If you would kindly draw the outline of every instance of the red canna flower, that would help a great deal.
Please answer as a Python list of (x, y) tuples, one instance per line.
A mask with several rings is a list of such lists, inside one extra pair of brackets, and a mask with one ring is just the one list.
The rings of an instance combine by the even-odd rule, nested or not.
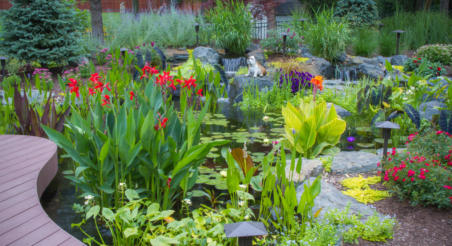
[(101, 100), (103, 101), (102, 106), (106, 106), (106, 104), (108, 108), (108, 104), (111, 104), (110, 100), (110, 96), (106, 94), (105, 94), (103, 99)]
[(192, 78), (194, 77), (192, 76), (187, 80), (185, 80), (183, 81), (179, 79), (177, 81), (181, 84), (183, 84), (182, 88), (189, 88), (187, 89), (191, 90), (191, 88), (195, 88), (198, 85), (194, 82), (196, 82), (196, 79)]
[(70, 83), (68, 83), (69, 88), (70, 87), (74, 87), (77, 86), (77, 81), (75, 79), (71, 78), (69, 78)]
[(172, 80), (170, 85), (168, 85), (168, 87), (173, 89), (174, 90), (178, 89), (175, 87), (174, 80), (173, 82)]
[(162, 87), (168, 83), (166, 82), (174, 82), (173, 80), (173, 76), (169, 76), (170, 72), (163, 72), (163, 74), (160, 74), (158, 78), (155, 82), (157, 84), (161, 86)]
[(173, 179), (169, 178), (167, 180), (167, 184), (168, 188), (170, 188), (170, 184), (172, 180)]
[(150, 66), (146, 64), (142, 69), (142, 74), (140, 78), (141, 81), (144, 78), (148, 78), (148, 75), (146, 74), (150, 74), (151, 76), (155, 74), (157, 74), (160, 72), (154, 67), (150, 67)]
[(202, 88), (198, 90), (196, 94), (197, 94), (197, 95), (202, 97), (203, 95), (202, 94), (202, 90), (203, 92)]
[(133, 91), (130, 91), (129, 95), (130, 93), (130, 100), (134, 100), (133, 99), (135, 95)]
[(88, 88), (89, 92), (89, 95), (92, 96), (97, 93), (93, 88)]
[(109, 83), (106, 83), (104, 87), (107, 88), (108, 91), (111, 91), (111, 88), (109, 87)]
[(438, 67), (437, 70), (440, 71), (441, 71), (441, 67)]
[(77, 98), (79, 98), (80, 94), (79, 93), (79, 87), (78, 86), (74, 86), (72, 87), (71, 87), (70, 91), (71, 93), (75, 93)]
[(93, 73), (95, 74), (91, 74), (90, 80), (94, 83), (97, 83), (98, 81), (98, 80), (102, 77), (97, 74), (99, 73)]

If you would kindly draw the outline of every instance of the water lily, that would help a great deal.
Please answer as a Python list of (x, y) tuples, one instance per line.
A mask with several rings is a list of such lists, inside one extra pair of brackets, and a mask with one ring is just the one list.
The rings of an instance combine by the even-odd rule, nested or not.
[(350, 137), (347, 137), (347, 141), (351, 143), (353, 143), (356, 139), (356, 138), (352, 136), (348, 136)]

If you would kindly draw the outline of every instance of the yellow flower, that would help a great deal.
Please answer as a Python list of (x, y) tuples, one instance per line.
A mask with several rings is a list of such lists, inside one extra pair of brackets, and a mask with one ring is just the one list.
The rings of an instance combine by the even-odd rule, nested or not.
[(311, 83), (316, 86), (317, 86), (318, 89), (323, 90), (323, 77), (321, 76), (315, 76), (315, 77), (311, 79)]
[(169, 216), (170, 217), (165, 217), (164, 219), (167, 223), (171, 223), (171, 222), (175, 221), (175, 219)]

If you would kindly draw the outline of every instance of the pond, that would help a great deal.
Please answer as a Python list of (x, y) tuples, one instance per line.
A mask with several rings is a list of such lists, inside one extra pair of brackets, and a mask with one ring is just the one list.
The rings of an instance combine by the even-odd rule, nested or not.
[[(280, 113), (247, 112), (241, 110), (237, 107), (232, 107), (228, 104), (218, 104), (217, 114), (207, 114), (202, 125), (202, 134), (201, 141), (206, 142), (218, 140), (228, 140), (232, 141), (226, 148), (243, 148), (245, 144), (248, 152), (254, 163), (259, 163), (272, 148), (272, 142), (282, 140), (284, 133), (284, 119)], [(46, 212), (53, 221), (66, 231), (81, 240), (86, 237), (78, 228), (71, 229), (71, 223), (78, 223), (82, 221), (81, 215), (76, 213), (72, 208), (74, 203), (83, 204), (83, 198), (78, 198), (75, 186), (63, 176), (63, 171), (69, 168), (70, 162), (63, 158), (56, 177), (42, 197), (41, 202)], [(220, 193), (227, 193), (226, 178), (220, 174), (227, 166), (221, 154), (221, 148), (214, 148), (209, 154), (204, 166), (200, 168), (200, 175), (196, 184), (191, 193), (194, 207), (198, 207), (202, 203), (209, 204), (209, 200), (205, 196), (204, 192), (213, 192), (214, 196), (219, 197)], [(375, 151), (376, 146), (373, 140), (372, 134), (364, 134), (355, 128), (348, 128), (342, 136), (339, 146), (344, 151), (364, 149)], [(82, 226), (88, 234), (93, 235), (98, 234), (91, 219), (89, 223)], [(100, 227), (102, 235), (109, 235), (108, 229)], [(227, 196), (221, 196), (219, 202), (226, 200)], [(351, 135), (355, 138), (353, 142), (347, 140)], [(366, 142), (370, 144), (361, 144)]]

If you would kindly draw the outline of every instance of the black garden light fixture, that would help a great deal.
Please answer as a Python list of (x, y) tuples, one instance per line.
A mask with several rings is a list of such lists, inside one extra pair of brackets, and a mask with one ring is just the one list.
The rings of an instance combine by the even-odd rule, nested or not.
[(200, 45), (199, 44), (199, 31), (200, 27), (199, 23), (195, 23), (195, 24), (194, 28), (195, 26), (196, 38), (196, 46)]
[(245, 221), (247, 222), (241, 222), (229, 224), (224, 224), (224, 231), (227, 238), (238, 238), (238, 246), (252, 246), (253, 237), (259, 236), (263, 236), (267, 235), (267, 231), (264, 224), (261, 222)]
[(283, 43), (283, 52), (285, 55), (286, 51), (286, 43), (288, 34), (285, 32), (282, 33)]
[(375, 123), (376, 128), (381, 128), (384, 141), (383, 150), (383, 161), (385, 162), (387, 159), (388, 142), (391, 135), (391, 130), (394, 129), (400, 129), (400, 127), (398, 124), (388, 121), (382, 121), (384, 122), (379, 122)]
[(6, 68), (5, 70), (7, 58), (5, 57), (0, 57), (1, 73), (4, 78), (6, 74)]
[(383, 23), (379, 23), (378, 26), (380, 31), (384, 26), (384, 24)]
[(125, 57), (125, 54), (128, 49), (126, 48), (120, 48), (121, 55), (124, 57)]
[(400, 38), (401, 34), (405, 32), (406, 31), (400, 30), (395, 30), (392, 32), (396, 33), (396, 55), (399, 55), (400, 43)]

